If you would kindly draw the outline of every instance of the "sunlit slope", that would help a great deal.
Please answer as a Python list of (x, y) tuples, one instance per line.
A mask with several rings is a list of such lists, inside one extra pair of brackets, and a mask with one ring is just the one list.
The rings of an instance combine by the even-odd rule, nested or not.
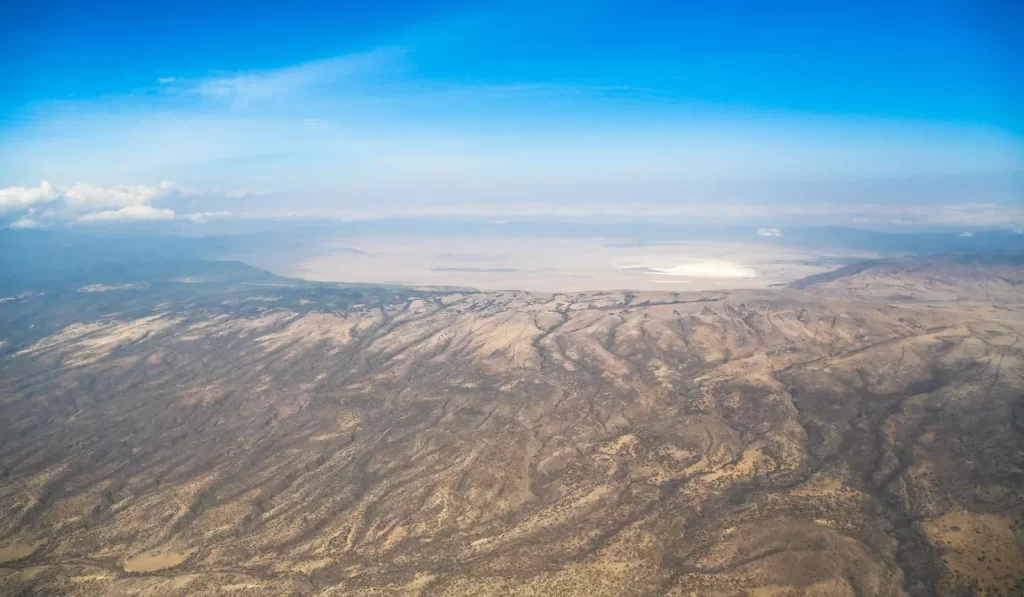
[(7, 351), (0, 364), (0, 592), (12, 594), (315, 595), (949, 595), (982, 588), (993, 594), (1020, 594), (1024, 583), (1024, 376), (1024, 312), (994, 304), (884, 304), (822, 291), (698, 293), (399, 293), (362, 304), (316, 295), (284, 296), (273, 287), (231, 292), (196, 287), (203, 300), (155, 299), (148, 312), (117, 313), (120, 290), (91, 295), (110, 304), (104, 317), (76, 322)]

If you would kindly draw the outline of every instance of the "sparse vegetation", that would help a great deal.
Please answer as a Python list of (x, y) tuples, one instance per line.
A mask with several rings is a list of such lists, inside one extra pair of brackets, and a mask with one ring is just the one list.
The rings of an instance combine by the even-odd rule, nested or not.
[[(911, 261), (915, 300), (893, 305), (872, 289), (892, 287), (893, 271), (866, 268), (801, 289), (699, 293), (486, 293), (366, 287), (249, 287), (240, 280), (212, 284), (151, 282), (127, 292), (54, 291), (0, 303), (4, 352), (0, 366), (0, 594), (321, 595), (1024, 595), (1024, 440), (1020, 426), (1024, 391), (1024, 295), (1017, 285), (994, 283), (978, 296), (976, 280), (952, 293), (955, 268), (930, 274)], [(923, 279), (942, 281), (933, 295)]]

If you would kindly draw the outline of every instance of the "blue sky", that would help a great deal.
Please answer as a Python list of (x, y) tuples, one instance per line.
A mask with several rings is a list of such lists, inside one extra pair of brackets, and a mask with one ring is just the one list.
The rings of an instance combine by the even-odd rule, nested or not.
[(304, 216), (358, 218), (425, 215), (664, 217), (775, 221), (799, 218), (867, 226), (1024, 226), (1024, 131), (1022, 6), (1016, 2), (670, 2), (503, 3), (312, 3), (69, 3), (44, 1), (0, 8), (0, 74), (7, 83), (0, 102), (0, 215), (19, 227), (156, 219)]

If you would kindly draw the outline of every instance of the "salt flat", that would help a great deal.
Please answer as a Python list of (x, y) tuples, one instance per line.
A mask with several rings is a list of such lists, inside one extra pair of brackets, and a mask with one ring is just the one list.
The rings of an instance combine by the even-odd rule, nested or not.
[(834, 269), (843, 259), (872, 257), (876, 255), (846, 251), (810, 251), (783, 247), (773, 242), (733, 242), (687, 241), (636, 243), (610, 238), (496, 237), (406, 237), (396, 236), (363, 236), (329, 241), (314, 251), (296, 255), (276, 273), (320, 281), (351, 281), (424, 285), (470, 286), (484, 290), (517, 289), (546, 292), (626, 289), (684, 291), (768, 287)]

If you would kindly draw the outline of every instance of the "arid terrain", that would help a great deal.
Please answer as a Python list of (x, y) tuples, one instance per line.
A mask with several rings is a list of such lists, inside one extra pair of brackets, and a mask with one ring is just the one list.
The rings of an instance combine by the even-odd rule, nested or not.
[(0, 299), (0, 595), (466, 596), (895, 596), (1024, 595), (1024, 285), (1024, 260), (1019, 256), (957, 256), (871, 261), (781, 288), (698, 292), (589, 292), (556, 294), (316, 284), (239, 272), (178, 269), (161, 279), (130, 273)]

